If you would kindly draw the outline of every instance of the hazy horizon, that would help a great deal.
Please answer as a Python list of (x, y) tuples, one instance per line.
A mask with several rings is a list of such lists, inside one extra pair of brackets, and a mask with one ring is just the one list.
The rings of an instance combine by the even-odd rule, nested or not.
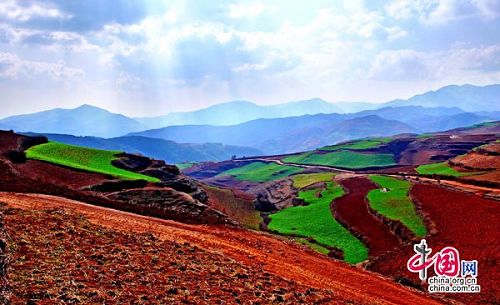
[(368, 1), (312, 1), (306, 4), (299, 1), (239, 1), (203, 2), (187, 0), (170, 3), (159, 1), (118, 1), (7, 0), (0, 2), (0, 118), (56, 108), (72, 108), (86, 104), (134, 117), (147, 117), (176, 112), (191, 111), (230, 101), (243, 100), (262, 105), (278, 104), (317, 97), (333, 103), (341, 101), (378, 103), (412, 96), (453, 84), (483, 85), (500, 83), (500, 37), (497, 33), (500, 23), (500, 1), (436, 1), (432, 0), (404, 1), (389, 0), (375, 3)]
[[(84, 103), (77, 105), (69, 107), (64, 106), (59, 106), (52, 108), (42, 109), (36, 110), (32, 112), (24, 112), (6, 115), (7, 116), (0, 116), (0, 120), (6, 118), (13, 116), (20, 115), (29, 114), (52, 110), (57, 109), (63, 109), (70, 110), (78, 108), (84, 106), (90, 106), (99, 108), (108, 111), (112, 113), (121, 114), (127, 116), (131, 118), (152, 118), (165, 115), (172, 113), (180, 113), (196, 111), (203, 110), (214, 106), (232, 103), (242, 102), (246, 102), (254, 104), (260, 106), (273, 106), (286, 104), (290, 103), (311, 101), (317, 99), (322, 100), (325, 102), (333, 104), (340, 103), (366, 103), (375, 105), (384, 104), (384, 103), (399, 99), (407, 99), (405, 98), (396, 98), (391, 100), (375, 102), (376, 101), (330, 101), (320, 97), (312, 97), (307, 99), (301, 100), (286, 101), (286, 102), (267, 104), (259, 103), (258, 101), (244, 100), (238, 100), (224, 101), (204, 106), (190, 110), (182, 111), (174, 111), (166, 113), (158, 113), (153, 115), (139, 116), (133, 113), (129, 114), (122, 112), (116, 112), (106, 108), (97, 105), (92, 103)], [(410, 97), (433, 91), (435, 90), (428, 90), (430, 91), (420, 92), (415, 94)], [(450, 86), (463, 86), (461, 85), (451, 84), (446, 86), (438, 88), (438, 89)], [(496, 85), (500, 85), (498, 84), (487, 84), (483, 86)], [(450, 105), (451, 108), (456, 106)], [(472, 85), (470, 84), (463, 84), (466, 85)]]

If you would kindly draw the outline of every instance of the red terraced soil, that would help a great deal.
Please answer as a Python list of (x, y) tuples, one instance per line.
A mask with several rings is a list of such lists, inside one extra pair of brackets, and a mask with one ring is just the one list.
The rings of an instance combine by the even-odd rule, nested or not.
[[(476, 259), (478, 263), (478, 282), (481, 286), (481, 294), (452, 294), (446, 295), (468, 304), (495, 304), (500, 300), (500, 289), (498, 285), (498, 279), (500, 275), (500, 238), (500, 221), (499, 202), (460, 192), (446, 189), (438, 186), (423, 184), (417, 184), (411, 190), (410, 194), (420, 205), (423, 212), (427, 214), (435, 224), (437, 233), (426, 238), (429, 247), (436, 251), (446, 246), (453, 246), (459, 250), (461, 259), (470, 260)], [(411, 243), (376, 259), (368, 268), (386, 275), (409, 278), (415, 283), (419, 283), (418, 276), (406, 271), (406, 262), (414, 254)]]
[(0, 131), (0, 150), (1, 152), (5, 152), (9, 150), (14, 150), (16, 149), (18, 145), (18, 140), (22, 137), (18, 135), (17, 134), (5, 131)]
[(369, 249), (369, 255), (373, 257), (377, 256), (399, 245), (397, 237), (392, 233), (388, 227), (374, 217), (368, 210), (368, 204), (365, 197), (370, 190), (377, 189), (377, 186), (368, 179), (364, 177), (354, 177), (348, 179), (340, 180), (339, 182), (345, 190), (347, 194), (337, 199), (333, 202), (332, 208), (337, 219), (352, 228), (366, 238), (367, 245)]
[(32, 194), (0, 193), (0, 201), (6, 203), (11, 207), (34, 210), (50, 208), (64, 208), (86, 216), (90, 222), (120, 231), (132, 233), (152, 233), (162, 241), (187, 242), (195, 246), (211, 252), (215, 252), (251, 268), (255, 268), (266, 271), (305, 286), (314, 288), (331, 290), (336, 298), (329, 303), (331, 304), (441, 304), (438, 300), (432, 299), (427, 295), (410, 290), (372, 273), (351, 266), (342, 262), (330, 259), (323, 255), (307, 250), (291, 242), (278, 239), (268, 234), (221, 226), (205, 225), (191, 225), (148, 217), (90, 205), (58, 197)]
[(75, 170), (59, 166), (55, 166), (45, 162), (34, 160), (30, 160), (25, 163), (17, 165), (16, 168), (23, 177), (28, 177), (32, 179), (39, 180), (48, 183), (67, 186), (73, 188), (79, 188), (92, 185), (99, 184), (109, 179), (105, 175)]

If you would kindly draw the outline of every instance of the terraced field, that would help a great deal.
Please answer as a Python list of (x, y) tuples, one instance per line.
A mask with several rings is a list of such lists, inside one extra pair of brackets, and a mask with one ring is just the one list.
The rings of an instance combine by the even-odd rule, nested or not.
[(257, 162), (253, 162), (244, 166), (228, 170), (221, 173), (217, 176), (231, 176), (236, 179), (241, 180), (255, 182), (265, 182), (279, 179), (287, 177), (293, 174), (299, 173), (304, 170), (296, 167), (279, 165), (274, 163)]
[(372, 167), (382, 167), (394, 165), (396, 164), (394, 158), (391, 154), (377, 153), (365, 153), (341, 150), (328, 153), (320, 153), (310, 152), (298, 155), (290, 156), (281, 160), (285, 162), (313, 165), (324, 165), (350, 169), (358, 169)]
[(378, 147), (389, 142), (393, 140), (394, 139), (387, 137), (383, 137), (385, 138), (365, 139), (351, 142), (343, 144), (332, 145), (323, 147), (319, 150), (329, 150), (331, 151), (344, 149), (353, 150), (362, 150), (374, 148)]
[(27, 158), (49, 162), (55, 164), (86, 171), (109, 175), (126, 180), (137, 180), (142, 179), (151, 182), (159, 182), (159, 179), (115, 167), (110, 163), (117, 158), (116, 155), (122, 152), (117, 151), (109, 151), (69, 145), (55, 142), (50, 142), (43, 144), (34, 146), (26, 151)]
[(422, 219), (417, 213), (413, 202), (409, 199), (408, 194), (410, 187), (410, 183), (406, 181), (384, 176), (371, 175), (370, 179), (378, 185), (379, 185), (381, 189), (373, 190), (369, 192), (367, 196), (370, 204), (370, 207), (382, 215), (390, 219), (399, 221), (402, 223), (418, 237), (424, 237), (428, 232)]
[(474, 175), (479, 173), (475, 172), (460, 172), (453, 168), (449, 166), (447, 162), (442, 162), (438, 163), (428, 164), (417, 166), (416, 170), (419, 174), (428, 175), (437, 175), (457, 177), (469, 176)]
[[(460, 252), (460, 258), (466, 260), (477, 260), (479, 268), (478, 277), (478, 282), (481, 286), (481, 293), (461, 293), (447, 294), (448, 297), (456, 299), (464, 304), (498, 304), (498, 297), (500, 293), (500, 287), (497, 280), (500, 275), (500, 266), (498, 262), (500, 258), (498, 232), (500, 232), (500, 215), (498, 211), (498, 201), (458, 191), (454, 191), (438, 186), (426, 184), (416, 184), (411, 189), (412, 198), (418, 201), (422, 209), (436, 225), (437, 232), (426, 237), (427, 243), (433, 250), (432, 254), (447, 246), (455, 246)], [(415, 283), (420, 283), (417, 273), (408, 273), (405, 262), (414, 254), (413, 243), (405, 244), (391, 252), (378, 257), (370, 264), (369, 269), (394, 278), (399, 278), (403, 277)]]
[(330, 205), (333, 200), (342, 196), (344, 192), (342, 188), (332, 181), (326, 183), (326, 187), (324, 190), (318, 189), (308, 190), (300, 192), (298, 198), (302, 199), (308, 205), (287, 208), (269, 216), (271, 220), (267, 228), (281, 234), (299, 236), (312, 238), (320, 245), (333, 247), (342, 250), (344, 260), (350, 263), (358, 263), (367, 259), (368, 255), (368, 250), (362, 242), (354, 236), (334, 218), (330, 209)]
[(367, 194), (371, 191), (378, 188), (375, 184), (365, 177), (358, 176), (338, 181), (346, 191), (347, 194), (335, 200), (333, 204), (336, 218), (343, 223), (349, 225), (352, 229), (360, 234), (365, 238), (369, 251), (370, 257), (374, 257), (386, 252), (398, 246), (399, 244), (398, 238), (391, 232), (389, 227), (373, 216), (368, 209), (366, 198)]
[(293, 182), (293, 186), (298, 189), (300, 189), (313, 184), (320, 182), (326, 182), (330, 181), (334, 178), (335, 174), (331, 172), (321, 172), (323, 173), (304, 174), (294, 175), (292, 178)]

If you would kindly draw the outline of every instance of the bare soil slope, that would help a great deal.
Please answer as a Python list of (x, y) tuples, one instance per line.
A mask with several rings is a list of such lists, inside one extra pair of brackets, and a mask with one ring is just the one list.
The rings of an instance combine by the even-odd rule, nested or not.
[[(261, 293), (261, 303), (272, 303), (267, 289), (282, 291), (283, 299), (290, 297), (289, 304), (297, 304), (303, 292), (303, 302), (311, 304), (327, 300), (331, 304), (439, 304), (440, 302), (375, 275), (315, 253), (289, 242), (279, 240), (266, 234), (221, 226), (183, 224), (172, 221), (151, 218), (90, 205), (62, 198), (44, 195), (30, 194), (0, 193), (0, 200), (10, 207), (28, 210), (24, 212), (14, 212), (11, 219), (7, 218), (7, 225), (21, 249), (32, 256), (24, 256), (26, 264), (20, 267), (22, 274), (43, 276), (44, 268), (52, 268), (52, 275), (63, 280), (64, 284), (59, 283), (54, 287), (71, 286), (73, 295), (87, 288), (69, 280), (73, 277), (63, 275), (67, 267), (57, 269), (44, 249), (34, 246), (46, 237), (51, 244), (65, 246), (61, 244), (71, 239), (75, 240), (68, 249), (80, 242), (89, 244), (80, 255), (82, 262), (90, 263), (89, 270), (95, 275), (95, 280), (109, 287), (113, 285), (130, 286), (124, 279), (137, 283), (139, 292), (128, 292), (141, 297), (155, 298), (159, 293), (150, 292), (146, 286), (151, 285), (157, 273), (161, 274), (155, 287), (167, 286), (177, 278), (180, 282), (176, 287), (185, 298), (209, 298), (221, 289), (222, 298), (232, 300), (240, 296), (242, 300), (251, 290), (255, 295), (259, 290), (256, 286), (266, 287)], [(67, 219), (53, 212), (39, 212), (48, 208), (66, 209), (85, 216), (91, 223), (103, 226), (108, 229), (92, 227), (99, 233), (97, 238), (88, 228), (80, 227), (75, 217)], [(62, 256), (65, 260), (78, 266), (74, 256), (81, 252), (73, 250)], [(214, 283), (220, 276), (229, 282), (218, 288), (205, 282)], [(151, 233), (160, 240), (147, 241), (146, 235), (132, 236), (139, 233)], [(45, 229), (41, 229), (35, 224), (42, 220), (51, 224)], [(23, 226), (34, 221), (35, 225), (28, 230), (29, 234), (23, 233)], [(155, 270), (151, 263), (155, 254), (161, 267)], [(314, 295), (306, 299), (306, 286), (313, 288)], [(78, 280), (88, 279), (84, 272), (80, 272)], [(45, 262), (39, 268), (36, 263), (41, 259)], [(108, 264), (108, 259), (117, 259), (116, 263)], [(273, 283), (273, 287), (265, 286), (266, 281)], [(115, 251), (112, 258), (104, 254)], [(155, 252), (156, 244), (163, 251)], [(26, 220), (17, 228), (20, 219)], [(292, 296), (295, 291), (299, 291), (299, 296)], [(114, 282), (106, 276), (119, 279)], [(42, 253), (29, 253), (34, 249)], [(190, 243), (189, 248), (181, 243)], [(97, 252), (91, 250), (95, 244)], [(115, 238), (119, 243), (114, 247)], [(140, 273), (141, 268), (149, 268)], [(222, 292), (225, 286), (229, 291)], [(181, 275), (187, 273), (184, 280)], [(217, 257), (212, 252), (220, 253)], [(89, 238), (96, 239), (90, 243)], [(198, 262), (192, 265), (189, 261)], [(190, 293), (181, 292), (187, 289)], [(197, 292), (193, 285), (199, 288)]]

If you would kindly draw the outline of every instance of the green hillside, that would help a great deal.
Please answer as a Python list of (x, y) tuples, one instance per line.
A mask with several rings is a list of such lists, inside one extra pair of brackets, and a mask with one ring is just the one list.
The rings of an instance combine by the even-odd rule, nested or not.
[(479, 174), (476, 172), (460, 172), (449, 166), (447, 162), (441, 162), (439, 163), (428, 164), (417, 166), (416, 170), (419, 174), (428, 175), (433, 175), (433, 174), (437, 175), (457, 177), (468, 176), (476, 174)]
[(357, 169), (369, 167), (377, 167), (390, 166), (395, 164), (394, 157), (390, 154), (372, 154), (341, 150), (328, 153), (321, 154), (313, 152), (310, 152), (299, 155), (290, 156), (283, 159), (284, 162), (297, 163), (301, 164), (322, 165), (332, 166), (351, 169)]
[(241, 180), (255, 182), (265, 182), (279, 179), (284, 178), (293, 174), (299, 173), (303, 171), (303, 169), (291, 166), (286, 166), (280, 165), (273, 163), (257, 162), (253, 162), (244, 166), (225, 171), (219, 174), (218, 176), (232, 176), (236, 179)]
[(333, 200), (345, 194), (342, 188), (333, 182), (326, 182), (326, 189), (322, 191), (320, 196), (318, 196), (318, 189), (304, 191), (299, 192), (299, 198), (303, 199), (308, 205), (287, 208), (269, 216), (271, 220), (267, 227), (271, 230), (281, 234), (306, 237), (312, 237), (319, 245), (335, 247), (343, 251), (344, 256), (344, 260), (350, 263), (357, 263), (366, 260), (368, 256), (368, 250), (364, 244), (353, 235), (334, 218), (330, 209), (330, 205)]
[(372, 175), (370, 179), (382, 188), (370, 191), (367, 196), (371, 207), (380, 214), (390, 219), (400, 221), (418, 237), (424, 237), (428, 232), (422, 219), (417, 213), (414, 205), (408, 196), (410, 185), (410, 183), (406, 181), (384, 176)]
[(322, 147), (320, 150), (327, 150), (331, 151), (343, 149), (354, 150), (361, 150), (375, 148), (392, 141), (392, 138), (388, 137), (384, 137), (386, 138), (365, 139), (356, 141), (349, 142), (349, 143), (333, 145), (329, 146)]
[(27, 158), (44, 161), (77, 169), (109, 175), (126, 180), (137, 180), (142, 179), (151, 182), (159, 182), (159, 179), (115, 167), (110, 163), (116, 158), (116, 154), (120, 153), (120, 151), (114, 151), (100, 150), (77, 146), (73, 146), (55, 142), (50, 142), (43, 144), (34, 146), (27, 150), (26, 154)]

